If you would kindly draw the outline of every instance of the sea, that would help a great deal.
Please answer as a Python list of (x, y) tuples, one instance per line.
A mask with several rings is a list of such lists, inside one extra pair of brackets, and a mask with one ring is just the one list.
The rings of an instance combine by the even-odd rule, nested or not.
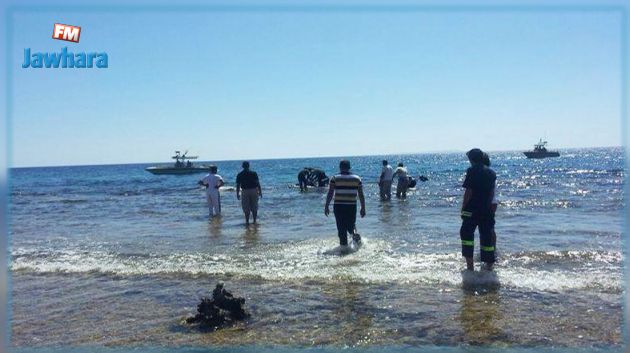
[[(351, 157), (352, 171), (363, 178), (368, 215), (357, 220), (357, 229), (364, 241), (358, 252), (342, 255), (333, 251), (338, 245), (334, 217), (324, 215), (326, 188), (314, 188), (302, 194), (297, 186), (297, 173), (304, 167), (319, 167), (332, 176), (341, 158), (251, 160), (252, 169), (258, 173), (262, 187), (258, 225), (246, 226), (233, 186), (242, 161), (214, 161), (227, 185), (221, 189), (223, 216), (209, 219), (205, 193), (196, 183), (203, 175), (152, 175), (144, 169), (156, 163), (140, 164), (20, 168), (10, 169), (10, 346), (15, 348), (60, 347), (322, 347), (345, 348), (404, 347), (446, 347), (618, 349), (623, 346), (622, 322), (624, 286), (621, 234), (624, 228), (624, 155), (622, 147), (560, 150), (561, 157), (538, 160), (528, 159), (519, 151), (489, 153), (497, 178), (498, 209), (496, 214), (497, 262), (494, 272), (479, 271), (477, 234), (475, 239), (477, 273), (466, 273), (459, 235), (463, 177), (469, 164), (464, 152)], [(246, 299), (249, 318), (231, 327), (209, 332), (187, 324), (184, 319), (195, 314), (200, 298), (209, 295), (217, 283), (224, 283), (227, 290)], [(406, 164), (411, 175), (429, 178), (410, 191), (406, 200), (379, 201), (377, 180), (383, 159)]]

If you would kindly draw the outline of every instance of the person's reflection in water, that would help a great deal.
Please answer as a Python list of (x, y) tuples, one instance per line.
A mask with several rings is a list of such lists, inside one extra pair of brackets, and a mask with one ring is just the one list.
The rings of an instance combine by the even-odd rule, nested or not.
[(212, 237), (218, 238), (222, 236), (223, 224), (223, 218), (219, 217), (214, 217), (210, 219), (208, 226), (209, 232)]
[(249, 247), (250, 247), (254, 246), (258, 244), (260, 239), (259, 234), (259, 225), (257, 224), (253, 224), (253, 225), (245, 229), (242, 235), (242, 237), (244, 241), (244, 246)]
[(392, 210), (392, 217), (391, 222), (399, 229), (410, 229), (412, 222), (417, 215), (417, 211), (411, 203), (406, 202), (402, 202), (397, 204), (395, 210)]
[(495, 345), (504, 340), (505, 335), (498, 323), (502, 321), (503, 315), (500, 309), (500, 295), (498, 290), (484, 290), (464, 289), (460, 312), (458, 316), (463, 333), (462, 342), (472, 345)]
[(392, 218), (393, 209), (391, 203), (385, 202), (387, 203), (381, 203), (380, 206), (381, 209), (379, 213), (379, 223), (388, 225), (391, 224)]

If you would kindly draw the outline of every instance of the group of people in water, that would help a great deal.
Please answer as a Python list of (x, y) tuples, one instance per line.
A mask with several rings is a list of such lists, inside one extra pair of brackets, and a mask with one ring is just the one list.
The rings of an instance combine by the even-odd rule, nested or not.
[[(474, 270), (474, 232), (478, 227), (480, 235), (480, 248), (481, 260), (487, 270), (491, 270), (495, 261), (496, 235), (494, 229), (497, 204), (495, 192), (496, 174), (490, 167), (489, 155), (475, 147), (465, 154), (471, 165), (467, 170), (463, 184), (464, 192), (460, 215), (462, 220), (460, 232), (462, 255), (466, 260), (468, 270)], [(348, 234), (358, 243), (362, 240), (356, 232), (357, 200), (360, 202), (359, 215), (364, 218), (366, 214), (365, 199), (361, 177), (351, 172), (351, 164), (347, 159), (339, 162), (339, 173), (329, 178), (324, 172), (316, 168), (305, 168), (297, 174), (301, 192), (306, 190), (308, 186), (324, 187), (328, 185), (328, 191), (324, 208), (324, 215), (329, 216), (332, 203), (341, 249), (348, 248)], [(236, 176), (236, 196), (241, 202), (246, 225), (250, 225), (250, 214), (254, 225), (257, 221), (258, 201), (262, 196), (262, 191), (257, 173), (250, 169), (250, 163), (246, 161), (242, 163), (242, 171)], [(415, 186), (416, 180), (410, 176), (403, 163), (399, 163), (395, 170), (383, 159), (381, 173), (378, 179), (380, 197), (382, 201), (390, 200), (393, 180), (397, 178), (396, 196), (405, 200), (409, 188)], [(225, 183), (218, 173), (217, 166), (210, 166), (210, 173), (197, 183), (205, 187), (210, 216), (220, 216), (221, 212), (220, 189)], [(421, 176), (418, 180), (427, 181), (427, 177)]]
[[(241, 201), (242, 209), (245, 215), (246, 225), (250, 225), (250, 214), (255, 225), (257, 219), (259, 198), (262, 198), (262, 190), (257, 173), (251, 170), (249, 161), (242, 162), (242, 171), (237, 174), (236, 181), (236, 198)], [(210, 217), (221, 215), (220, 187), (225, 184), (222, 177), (217, 174), (218, 169), (214, 164), (210, 168), (210, 173), (203, 178), (198, 183), (206, 188), (206, 193), (209, 209), (209, 213)]]

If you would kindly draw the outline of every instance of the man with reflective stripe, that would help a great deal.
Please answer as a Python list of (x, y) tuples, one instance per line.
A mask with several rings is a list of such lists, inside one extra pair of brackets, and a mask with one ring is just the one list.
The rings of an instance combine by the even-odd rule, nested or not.
[(462, 255), (466, 258), (467, 270), (474, 270), (473, 254), (474, 252), (474, 231), (479, 226), (480, 242), (481, 261), (485, 263), (488, 270), (491, 270), (495, 261), (494, 244), (492, 237), (493, 219), (491, 204), (495, 187), (496, 175), (493, 170), (483, 165), (483, 153), (479, 148), (474, 148), (466, 153), (471, 165), (467, 170), (465, 179), (463, 185), (465, 189), (461, 211), (462, 225), (460, 229), (460, 235), (462, 246)]
[(358, 196), (361, 205), (360, 214), (362, 218), (366, 215), (365, 206), (365, 200), (363, 191), (361, 177), (350, 173), (350, 162), (346, 160), (342, 160), (339, 165), (340, 173), (331, 178), (324, 211), (325, 215), (329, 216), (329, 207), (334, 195), (334, 204), (333, 208), (341, 247), (347, 247), (348, 243), (347, 234), (352, 234), (356, 242), (361, 241), (355, 233), (356, 213), (357, 209), (356, 202)]

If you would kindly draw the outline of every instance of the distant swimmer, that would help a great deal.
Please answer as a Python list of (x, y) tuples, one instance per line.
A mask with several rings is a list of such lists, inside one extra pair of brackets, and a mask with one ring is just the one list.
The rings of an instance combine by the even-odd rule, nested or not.
[(324, 187), (328, 185), (329, 179), (325, 172), (318, 168), (314, 168), (304, 167), (298, 174), (298, 181), (301, 191), (307, 191), (307, 186), (316, 187)]
[[(254, 225), (257, 221), (258, 203), (259, 197), (262, 198), (262, 192), (257, 173), (250, 170), (250, 163), (245, 160), (242, 164), (243, 170), (236, 176), (236, 195), (237, 199), (241, 200), (241, 204), (245, 217), (246, 225), (249, 225), (250, 214), (252, 215)], [(241, 189), (242, 191), (242, 198), (241, 195)]]
[(394, 176), (398, 178), (396, 193), (396, 197), (399, 198), (406, 199), (408, 189), (409, 185), (409, 181), (408, 172), (403, 163), (398, 163), (398, 166), (394, 172)]
[[(495, 216), (498, 205), (498, 203), (496, 195), (496, 184), (495, 182), (495, 186), (492, 191), (491, 206), (491, 214), (492, 222), (491, 220), (492, 228), (492, 244), (495, 248), (495, 253), (496, 251), (496, 243), (495, 220)], [(488, 154), (484, 152), (483, 155), (483, 163), (486, 167), (490, 167), (491, 165), (490, 159)]]
[(217, 166), (211, 164), (210, 169), (210, 173), (197, 183), (206, 187), (206, 194), (209, 210), (209, 217), (220, 216), (221, 212), (221, 205), (220, 194), (219, 189), (225, 184), (221, 176), (217, 174), (218, 170)]
[(360, 242), (360, 237), (355, 232), (357, 204), (356, 203), (358, 197), (361, 205), (360, 214), (362, 218), (366, 215), (365, 204), (365, 200), (363, 191), (361, 178), (354, 174), (350, 173), (351, 166), (349, 160), (342, 160), (339, 165), (340, 173), (331, 178), (324, 211), (325, 215), (329, 216), (329, 207), (334, 195), (334, 202), (333, 209), (337, 226), (340, 245), (345, 248), (348, 246), (348, 242), (347, 235), (352, 233), (354, 242)]
[(392, 183), (394, 176), (394, 172), (391, 166), (389, 165), (387, 160), (382, 160), (382, 169), (379, 178), (378, 182), (380, 195), (380, 199), (383, 201), (387, 200), (391, 200), (391, 191)]
[(471, 165), (467, 170), (463, 186), (465, 189), (461, 212), (462, 224), (460, 230), (460, 235), (462, 246), (462, 254), (466, 261), (468, 270), (474, 270), (473, 254), (474, 252), (474, 233), (476, 228), (479, 227), (481, 261), (485, 263), (487, 269), (491, 270), (495, 260), (495, 249), (492, 237), (493, 220), (491, 203), (496, 180), (496, 175), (494, 171), (483, 164), (483, 153), (479, 148), (474, 148), (466, 153)]

